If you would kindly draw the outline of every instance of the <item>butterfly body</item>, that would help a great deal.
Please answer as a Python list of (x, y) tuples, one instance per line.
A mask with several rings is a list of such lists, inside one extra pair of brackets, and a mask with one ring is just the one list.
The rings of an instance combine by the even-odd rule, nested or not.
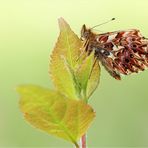
[(91, 29), (87, 29), (84, 24), (81, 31), (81, 36), (82, 40), (88, 40), (88, 45), (86, 46), (86, 50), (89, 54), (90, 53), (95, 50), (95, 56), (102, 64), (109, 73), (116, 79), (120, 80), (121, 78), (120, 74), (127, 75), (133, 73), (138, 73), (136, 72), (143, 71), (147, 66), (148, 68), (148, 40), (142, 36), (139, 30), (135, 29), (128, 30), (124, 31), (118, 31), (99, 34), (94, 33)]

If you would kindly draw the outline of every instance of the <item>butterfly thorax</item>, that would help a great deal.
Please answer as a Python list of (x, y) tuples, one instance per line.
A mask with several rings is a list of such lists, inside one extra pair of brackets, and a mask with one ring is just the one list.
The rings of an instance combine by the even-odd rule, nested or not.
[[(96, 57), (101, 58), (103, 56), (107, 57), (107, 55), (108, 57), (111, 53), (102, 46), (104, 46), (101, 42), (103, 41), (104, 43), (107, 39), (107, 37), (100, 36), (100, 35), (95, 33), (89, 28), (87, 29), (85, 25), (83, 25), (81, 31), (81, 39), (86, 41), (87, 40), (88, 40), (88, 44), (85, 50), (89, 53), (92, 53), (90, 52), (95, 51), (95, 56), (98, 56)], [(104, 38), (101, 38), (102, 37)]]

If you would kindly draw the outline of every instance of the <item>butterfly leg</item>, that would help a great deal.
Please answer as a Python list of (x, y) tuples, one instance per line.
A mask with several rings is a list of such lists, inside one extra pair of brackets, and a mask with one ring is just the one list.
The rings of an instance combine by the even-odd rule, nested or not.
[(94, 62), (91, 68), (91, 69), (89, 76), (89, 80), (91, 76), (94, 68), (96, 64), (97, 60), (97, 57), (95, 57)]
[(87, 40), (85, 40), (82, 46), (81, 50), (82, 50), (79, 56), (76, 60), (77, 61), (84, 55), (88, 48), (89, 42), (88, 38)]

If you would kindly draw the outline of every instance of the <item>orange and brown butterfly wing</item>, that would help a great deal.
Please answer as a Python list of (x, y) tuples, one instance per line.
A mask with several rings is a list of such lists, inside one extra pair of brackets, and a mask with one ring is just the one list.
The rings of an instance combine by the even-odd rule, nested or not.
[[(120, 74), (128, 75), (128, 74), (132, 73), (136, 73), (143, 70), (148, 67), (148, 40), (141, 35), (139, 31), (140, 30), (133, 29), (132, 30), (122, 31), (120, 31), (96, 35), (94, 41), (95, 44), (91, 45), (94, 49), (95, 47), (96, 55), (98, 58), (102, 63), (106, 69), (114, 78), (119, 79), (120, 79)], [(90, 45), (92, 44), (91, 42)]]

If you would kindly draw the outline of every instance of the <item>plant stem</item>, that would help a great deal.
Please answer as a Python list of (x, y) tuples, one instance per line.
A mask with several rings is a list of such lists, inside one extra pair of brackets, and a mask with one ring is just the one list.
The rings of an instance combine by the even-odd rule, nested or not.
[(74, 142), (76, 143), (74, 143), (76, 148), (80, 148), (78, 144), (79, 143)]
[(80, 142), (80, 148), (86, 148), (87, 144), (86, 143), (86, 134), (85, 134), (81, 137)]

